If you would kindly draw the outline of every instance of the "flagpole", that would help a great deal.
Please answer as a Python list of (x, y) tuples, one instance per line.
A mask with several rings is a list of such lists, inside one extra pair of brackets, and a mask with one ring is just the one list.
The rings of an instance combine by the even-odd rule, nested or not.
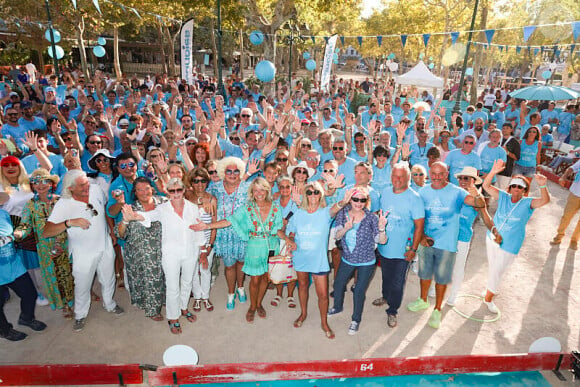
[(59, 78), (60, 80), (60, 74), (58, 64), (58, 60), (56, 50), (56, 46), (55, 42), (53, 26), (51, 18), (50, 8), (49, 4), (49, 0), (45, 0), (49, 30), (50, 40), (52, 52), (52, 56), (54, 68), (55, 73), (57, 77), (57, 85), (58, 83)]
[(460, 80), (459, 88), (457, 92), (456, 100), (455, 105), (453, 109), (453, 113), (461, 113), (460, 103), (465, 79), (465, 75), (469, 54), (471, 44), (472, 40), (473, 31), (478, 8), (479, 0), (475, 0), (475, 3), (471, 21), (470, 29), (468, 35), (468, 40), (466, 48)]

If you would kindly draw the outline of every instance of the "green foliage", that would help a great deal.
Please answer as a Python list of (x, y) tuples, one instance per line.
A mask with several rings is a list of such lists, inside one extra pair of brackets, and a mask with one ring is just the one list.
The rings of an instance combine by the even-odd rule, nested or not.
[(20, 64), (26, 63), (30, 60), (31, 54), (30, 49), (21, 44), (9, 43), (6, 47), (0, 50), (0, 66), (8, 66), (12, 63), (16, 63)]

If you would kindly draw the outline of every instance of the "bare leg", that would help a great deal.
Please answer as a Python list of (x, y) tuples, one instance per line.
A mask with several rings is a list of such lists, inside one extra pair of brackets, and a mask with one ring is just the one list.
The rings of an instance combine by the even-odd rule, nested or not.
[(428, 293), (429, 288), (432, 280), (431, 279), (427, 280), (420, 279), (421, 294), (420, 297), (425, 301), (427, 301)]
[(328, 275), (312, 275), (318, 299), (318, 303), (321, 321), (321, 325), (322, 329), (326, 332), (331, 331), (327, 321), (327, 315), (329, 302), (328, 287)]
[(295, 323), (299, 321), (302, 322), (306, 319), (307, 315), (307, 310), (309, 286), (309, 273), (305, 272), (297, 272), (298, 279), (299, 285), (298, 283), (299, 288), (298, 290), (301, 313)]
[[(267, 288), (268, 284), (268, 280), (267, 273), (264, 274), (258, 277), (259, 279), (257, 301), (256, 305), (261, 308), (262, 306), (262, 302), (264, 298)], [(252, 279), (254, 278), (253, 276)]]
[(250, 307), (249, 309), (254, 312), (257, 308), (259, 304), (258, 300), (259, 298), (259, 290), (262, 276), (251, 276), (250, 279), (249, 291), (250, 295)]
[(235, 292), (236, 278), (236, 264), (233, 265), (229, 267), (225, 267), (225, 275), (229, 294), (234, 294)]
[[(288, 297), (293, 297), (293, 295), (296, 285), (296, 281), (293, 281), (287, 284), (288, 291), (287, 289), (288, 295)], [(280, 293), (281, 295), (281, 292)]]
[(336, 275), (338, 268), (340, 264), (341, 258), (341, 254), (339, 249), (337, 248), (333, 248), (331, 251), (331, 260), (333, 265), (334, 275), (336, 278)]
[(236, 268), (236, 273), (237, 287), (240, 288), (244, 286), (244, 283), (245, 275), (242, 270), (243, 264), (245, 263), (241, 262), (236, 262), (235, 266)]
[(446, 291), (447, 285), (444, 285), (436, 283), (435, 285), (436, 295), (435, 309), (439, 310), (440, 311), (444, 296)]

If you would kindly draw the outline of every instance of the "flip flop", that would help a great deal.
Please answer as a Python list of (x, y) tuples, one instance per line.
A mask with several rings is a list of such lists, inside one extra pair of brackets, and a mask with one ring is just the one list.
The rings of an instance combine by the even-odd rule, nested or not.
[(277, 295), (272, 299), (271, 304), (272, 306), (277, 307), (278, 307), (281, 301), (281, 297), (278, 295)]
[(202, 300), (200, 299), (195, 299), (193, 304), (193, 308), (194, 312), (200, 312), (201, 310), (201, 306)]
[(288, 297), (287, 299), (288, 307), (291, 308), (296, 308), (297, 305), (295, 300), (294, 297)]
[(186, 313), (185, 313), (182, 311), (181, 315), (185, 317), (190, 323), (192, 323), (196, 321), (196, 316), (191, 313), (192, 312), (186, 311)]
[(301, 320), (300, 317), (294, 321), (293, 325), (295, 328), (299, 328), (303, 326), (304, 320)]
[(182, 333), (180, 323), (178, 322), (174, 322), (168, 321), (169, 327), (170, 325), (170, 330), (172, 334), (180, 334)]
[(248, 310), (248, 312), (246, 314), (246, 320), (248, 323), (252, 323), (254, 322), (254, 318), (255, 316), (256, 310)]
[(262, 306), (259, 306), (257, 309), (257, 313), (260, 318), (266, 318), (267, 314), (265, 310)]
[(334, 333), (330, 328), (327, 332), (325, 329), (325, 334), (328, 339), (333, 339), (335, 338), (335, 334)]

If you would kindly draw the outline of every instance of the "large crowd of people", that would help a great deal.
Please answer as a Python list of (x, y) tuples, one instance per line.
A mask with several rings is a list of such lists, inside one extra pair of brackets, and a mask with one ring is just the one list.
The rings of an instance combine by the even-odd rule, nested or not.
[[(342, 312), (349, 282), (355, 304), (348, 333), (356, 334), (361, 324), (369, 282), (378, 265), (382, 274), (382, 294), (371, 302), (375, 306), (386, 305), (386, 325), (395, 328), (409, 270), (415, 268), (420, 278), (420, 297), (405, 307), (413, 313), (432, 308), (428, 293), (436, 295), (428, 323), (433, 329), (441, 325), (441, 307), (455, 304), (462, 281), (477, 216), (489, 230), (486, 238), (489, 273), (482, 300), (492, 314), (499, 311), (493, 299), (500, 289), (502, 277), (519, 252), (525, 238), (526, 224), (534, 210), (550, 202), (546, 177), (538, 172), (546, 152), (556, 141), (580, 145), (580, 106), (575, 101), (558, 110), (554, 101), (523, 101), (512, 99), (506, 89), (486, 89), (475, 106), (453, 113), (440, 106), (457, 92), (450, 86), (439, 100), (427, 92), (397, 87), (391, 79), (357, 81), (333, 78), (326, 90), (315, 82), (306, 91), (301, 81), (262, 88), (231, 76), (225, 83), (225, 95), (220, 94), (215, 79), (196, 74), (194, 84), (165, 75), (115, 80), (98, 71), (90, 79), (77, 69), (65, 70), (62, 80), (37, 73), (5, 80), (0, 91), (1, 119), (0, 164), (0, 337), (17, 342), (27, 335), (8, 321), (2, 306), (12, 296), (22, 299), (18, 325), (40, 332), (47, 326), (35, 318), (35, 306), (47, 305), (72, 321), (72, 330), (82, 331), (88, 320), (92, 301), (100, 301), (108, 312), (121, 316), (125, 311), (113, 298), (121, 286), (129, 293), (131, 302), (154, 321), (168, 321), (170, 333), (181, 334), (183, 322), (194, 323), (202, 309), (211, 312), (215, 306), (231, 310), (247, 302), (246, 322), (268, 317), (265, 305), (301, 309), (292, 326), (299, 329), (308, 315), (309, 287), (314, 284), (323, 333), (330, 339), (335, 337), (330, 317)], [(291, 256), (296, 276), (286, 284), (269, 284), (269, 259), (282, 253)], [(559, 244), (570, 221), (570, 211), (577, 211), (580, 181), (575, 178), (568, 210), (553, 243)], [(223, 265), (228, 298), (210, 301), (211, 291)], [(576, 250), (580, 229), (577, 225), (569, 247)], [(580, 169), (578, 162), (565, 173), (564, 181)], [(497, 211), (487, 211), (491, 200), (497, 202)], [(95, 275), (101, 286), (93, 290)], [(358, 107), (361, 95), (369, 97)]]

